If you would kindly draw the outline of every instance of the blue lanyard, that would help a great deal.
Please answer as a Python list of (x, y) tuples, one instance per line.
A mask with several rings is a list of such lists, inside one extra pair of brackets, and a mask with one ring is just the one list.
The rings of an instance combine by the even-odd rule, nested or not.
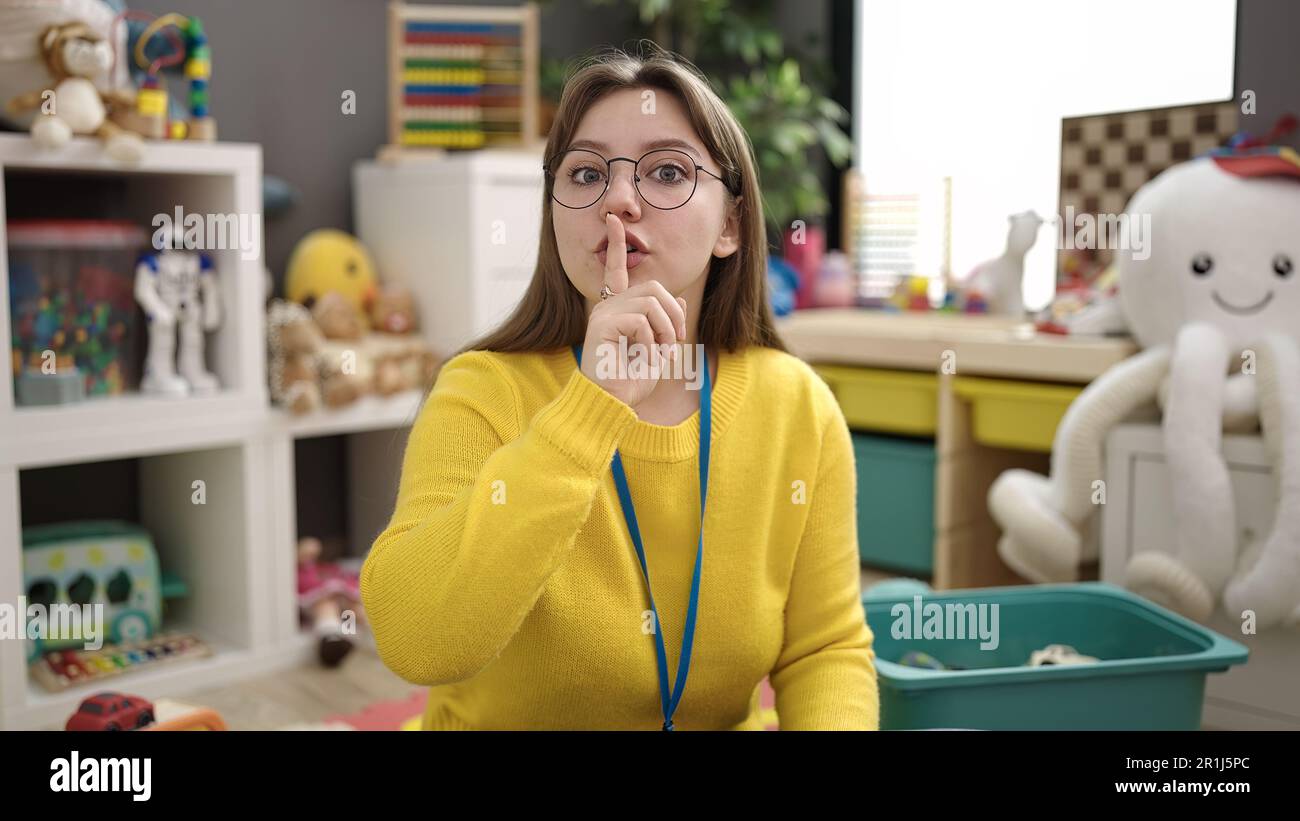
[[(663, 731), (673, 731), (672, 717), (683, 695), (688, 674), (696, 622), (703, 553), (704, 510), (707, 492), (711, 429), (711, 381), (706, 353), (703, 368), (703, 389), (701, 400), (699, 461), (701, 517), (700, 535), (675, 685), (671, 693), (668, 686), (667, 659), (659, 616), (653, 599), (645, 554), (625, 471), (618, 451), (613, 455), (612, 469), (622, 509), (645, 578), (653, 616), (661, 700), (664, 718)], [(582, 346), (576, 344), (572, 350), (580, 368), (581, 364)]]

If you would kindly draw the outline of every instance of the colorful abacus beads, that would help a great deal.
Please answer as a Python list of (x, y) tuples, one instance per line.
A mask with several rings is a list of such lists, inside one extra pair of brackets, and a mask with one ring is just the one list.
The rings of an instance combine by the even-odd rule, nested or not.
[(521, 139), (523, 110), (523, 27), (517, 24), (474, 23), (406, 20), (401, 48), (400, 144), (417, 147), (474, 148)]

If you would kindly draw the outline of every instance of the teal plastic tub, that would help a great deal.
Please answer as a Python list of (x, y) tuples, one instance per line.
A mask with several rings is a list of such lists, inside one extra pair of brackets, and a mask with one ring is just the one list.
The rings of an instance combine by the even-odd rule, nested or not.
[[(868, 593), (862, 597), (868, 623), (874, 633), (883, 729), (1061, 729), (1194, 730), (1200, 728), (1206, 676), (1247, 661), (1248, 648), (1125, 590), (1102, 582), (932, 592), (921, 595), (918, 625), (916, 597)], [(1099, 662), (1077, 665), (1027, 667), (1032, 653), (1053, 644), (1067, 645)], [(952, 669), (935, 670), (898, 664), (908, 651), (920, 651)]]
[(863, 564), (929, 577), (933, 572), (935, 447), (932, 441), (923, 441), (853, 432), (853, 439), (858, 483), (857, 518), (860, 559)]

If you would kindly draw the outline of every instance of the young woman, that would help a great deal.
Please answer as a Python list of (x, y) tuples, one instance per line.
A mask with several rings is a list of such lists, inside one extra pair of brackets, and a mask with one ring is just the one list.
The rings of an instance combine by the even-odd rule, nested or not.
[(520, 306), (499, 329), (447, 361), (410, 434), (395, 512), (362, 568), (361, 592), (383, 661), (402, 678), (431, 687), (425, 729), (760, 729), (759, 684), (769, 675), (782, 729), (875, 729), (879, 721), (872, 641), (860, 601), (853, 453), (848, 428), (826, 384), (781, 345), (768, 307), (761, 194), (749, 143), (733, 115), (694, 70), (660, 51), (643, 58), (613, 51), (588, 62), (567, 82), (545, 151), (545, 190), (538, 266)]

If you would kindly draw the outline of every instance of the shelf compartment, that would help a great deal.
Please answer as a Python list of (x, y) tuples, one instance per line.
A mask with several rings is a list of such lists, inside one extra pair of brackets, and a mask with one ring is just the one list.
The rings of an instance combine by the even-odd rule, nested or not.
[[(177, 661), (82, 684), (53, 694), (29, 676), (17, 698), (4, 692), (3, 709), (26, 720), (28, 708), (68, 704), (105, 686), (135, 693), (140, 682), (163, 682), (192, 668), (210, 668), (260, 649), (259, 638), (267, 633), (269, 587), (264, 573), (257, 569), (257, 546), (261, 543), (262, 517), (266, 515), (259, 454), (254, 449), (238, 444), (217, 448), (17, 471), (20, 526), (0, 534), (0, 547), (18, 556), (17, 567), (22, 568), (21, 526), (107, 518), (135, 523), (147, 530), (163, 574), (179, 577), (187, 587), (186, 597), (165, 601), (160, 632), (192, 632), (214, 649), (212, 657)], [(104, 578), (97, 578), (97, 594), (102, 594)], [(24, 660), (28, 650), (24, 639), (19, 654)], [(16, 660), (12, 654), (5, 659), (7, 666)], [(2, 684), (7, 688), (13, 677), (8, 675)], [(97, 565), (86, 569), (95, 578)], [(148, 583), (161, 585), (162, 575)]]
[[(208, 368), (220, 379), (221, 390), (213, 396), (189, 398), (184, 402), (237, 397), (250, 409), (266, 405), (263, 305), (265, 293), (262, 261), (261, 158), (258, 146), (230, 144), (198, 145), (151, 144), (142, 164), (127, 167), (104, 158), (98, 141), (75, 139), (65, 150), (37, 152), (26, 135), (0, 135), (0, 162), (4, 191), (0, 199), (0, 268), (8, 278), (9, 265), (5, 227), (12, 220), (69, 220), (124, 221), (140, 227), (149, 239), (162, 225), (160, 214), (171, 219), (202, 216), (205, 242), (225, 238), (222, 247), (206, 249), (215, 267), (222, 307), (222, 326), (207, 335), (205, 354)], [(77, 410), (107, 401), (152, 398), (129, 392), (108, 397), (90, 397), (78, 403), (27, 408), (16, 406), (12, 355), (8, 350), (0, 361), (0, 431), (11, 426), (5, 416), (33, 410), (74, 415)], [(142, 313), (135, 309), (137, 349), (131, 363), (124, 363), (123, 371), (138, 371), (145, 353)], [(0, 334), (7, 342), (13, 332), (8, 287), (0, 290)], [(237, 236), (228, 232), (231, 217), (240, 229)], [(134, 284), (134, 269), (119, 274)], [(82, 458), (94, 458), (97, 454), (87, 451)]]
[(363, 560), (378, 534), (386, 527), (394, 511), (407, 441), (406, 416), (400, 415), (400, 422), (386, 427), (332, 435), (276, 436), (271, 439), (270, 457), (272, 484), (285, 487), (289, 504), (275, 511), (271, 547), (275, 568), (275, 641), (292, 643), (303, 637), (297, 603), (296, 546), (300, 538), (315, 537), (322, 540), (322, 560), (354, 561)]

